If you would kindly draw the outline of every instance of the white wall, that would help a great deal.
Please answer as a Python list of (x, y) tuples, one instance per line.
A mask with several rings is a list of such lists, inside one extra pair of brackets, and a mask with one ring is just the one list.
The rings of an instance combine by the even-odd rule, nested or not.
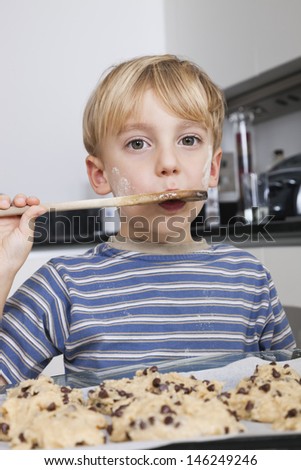
[(301, 5), (300, 0), (165, 0), (165, 14), (167, 42), (167, 47), (170, 52), (190, 57), (206, 70), (213, 79), (222, 87), (228, 87), (293, 59), (301, 55), (301, 31), (300, 27)]
[(165, 53), (165, 38), (163, 0), (11, 0), (1, 1), (0, 14), (0, 51), (1, 63), (0, 86), (0, 153), (1, 157), (0, 182), (0, 192), (12, 195), (21, 192), (37, 195), (44, 201), (74, 200), (93, 195), (89, 189), (84, 162), (86, 153), (82, 143), (82, 114), (87, 99), (103, 71), (113, 64), (136, 55), (160, 53)]

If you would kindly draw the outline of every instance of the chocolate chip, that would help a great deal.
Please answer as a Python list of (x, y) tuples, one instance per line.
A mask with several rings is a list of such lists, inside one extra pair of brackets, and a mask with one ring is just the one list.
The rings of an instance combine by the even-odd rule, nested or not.
[(272, 376), (277, 379), (277, 378), (281, 377), (281, 375), (274, 367), (272, 370)]
[(126, 391), (122, 390), (117, 390), (118, 395), (122, 397), (130, 398), (134, 395), (131, 393), (127, 393)]
[(237, 390), (237, 394), (241, 394), (248, 395), (249, 393), (250, 392), (243, 387), (241, 387)]
[(52, 403), (50, 403), (46, 409), (48, 411), (54, 411), (56, 409), (56, 405), (53, 401)]
[(158, 371), (158, 367), (157, 366), (153, 366), (149, 368), (149, 370), (152, 374), (153, 373)]
[(98, 394), (99, 398), (104, 399), (109, 397), (109, 396), (108, 392), (104, 389), (101, 389)]
[(152, 385), (155, 387), (159, 387), (161, 383), (161, 379), (157, 377), (152, 381)]
[(239, 418), (236, 411), (228, 408), (227, 410), (231, 416), (232, 415), (236, 420), (237, 421), (239, 421)]
[(91, 406), (87, 408), (91, 411), (98, 412), (97, 407), (93, 406)]
[(249, 400), (246, 405), (245, 408), (246, 411), (249, 412), (254, 408), (254, 402), (253, 402)]
[(143, 430), (147, 428), (147, 425), (145, 421), (140, 421), (139, 426), (141, 430)]
[(216, 385), (212, 384), (208, 386), (207, 389), (207, 390), (211, 392), (215, 391), (215, 386)]
[(18, 435), (20, 441), (22, 442), (26, 442), (26, 441), (25, 437), (23, 433), (20, 433), (19, 436)]
[(165, 416), (164, 423), (166, 425), (172, 424), (174, 420), (173, 419), (171, 416), (167, 416), (166, 418)]
[(10, 426), (6, 423), (0, 423), (0, 428), (1, 430), (4, 435), (8, 434), (8, 432), (10, 428)]
[(155, 423), (155, 417), (152, 416), (148, 418), (149, 423), (152, 425)]
[(290, 409), (287, 413), (285, 417), (286, 418), (291, 418), (297, 416), (298, 412), (297, 413), (297, 409), (293, 408), (294, 409)]
[(113, 431), (113, 427), (110, 423), (107, 427), (107, 431), (109, 435), (111, 435)]
[(122, 405), (121, 405), (112, 413), (112, 417), (113, 416), (121, 417), (123, 414), (123, 410), (129, 406), (129, 403)]
[(259, 387), (259, 390), (261, 390), (265, 392), (265, 393), (269, 392), (271, 387), (269, 383), (266, 383)]
[(278, 364), (274, 361), (272, 361), (272, 363), (271, 361), (269, 365), (273, 365), (273, 366)]
[(21, 388), (21, 392), (23, 393), (27, 391), (31, 388), (31, 385), (29, 385)]
[(68, 394), (64, 394), (66, 395), (63, 395), (63, 400), (62, 400), (64, 404), (68, 404), (69, 402), (69, 398)]
[(283, 368), (289, 368), (290, 366), (290, 365), (286, 363), (286, 364), (283, 365)]
[(160, 412), (161, 414), (165, 414), (172, 413), (172, 412), (171, 408), (167, 405), (162, 405)]
[(227, 425), (224, 429), (225, 434), (229, 434), (230, 430), (228, 426)]
[(65, 394), (71, 393), (72, 390), (70, 388), (63, 386), (61, 388), (61, 392)]

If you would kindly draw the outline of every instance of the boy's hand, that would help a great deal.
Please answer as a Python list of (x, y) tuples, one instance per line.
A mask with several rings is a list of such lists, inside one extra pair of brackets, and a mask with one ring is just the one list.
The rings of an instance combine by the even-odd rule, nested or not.
[(28, 197), (23, 194), (17, 194), (12, 202), (7, 195), (0, 195), (0, 209), (7, 209), (12, 205), (19, 207), (30, 206), (26, 212), (21, 216), (0, 217), (0, 270), (2, 274), (7, 273), (9, 277), (14, 276), (23, 264), (28, 256), (32, 247), (34, 234), (34, 222), (36, 218), (46, 212), (46, 209), (39, 205), (40, 201), (35, 197)]

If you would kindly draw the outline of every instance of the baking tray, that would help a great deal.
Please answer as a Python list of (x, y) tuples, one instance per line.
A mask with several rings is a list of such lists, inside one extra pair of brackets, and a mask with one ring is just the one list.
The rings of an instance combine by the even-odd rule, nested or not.
[[(107, 379), (118, 379), (124, 377), (132, 377), (138, 369), (142, 369), (151, 365), (157, 365), (160, 372), (164, 373), (175, 371), (188, 375), (192, 373), (199, 379), (219, 380), (224, 383), (224, 390), (232, 388), (242, 378), (252, 374), (256, 365), (272, 361), (288, 363), (301, 375), (301, 349), (291, 351), (284, 350), (278, 351), (267, 351), (259, 353), (240, 353), (234, 352), (222, 354), (206, 354), (196, 357), (183, 357), (176, 360), (167, 360), (142, 363), (134, 366), (119, 368), (115, 368), (109, 372), (92, 373), (84, 372), (62, 375), (53, 377), (57, 384), (74, 387), (83, 388), (85, 392), (94, 386)], [(81, 447), (76, 449), (106, 450), (157, 449), (171, 449), (199, 450), (206, 449), (210, 450), (215, 449), (227, 450), (234, 449), (301, 449), (301, 432), (291, 432), (275, 431), (269, 424), (242, 421), (247, 429), (245, 433), (237, 435), (213, 436), (205, 436), (198, 438), (186, 440), (146, 441), (115, 443), (94, 447)], [(8, 448), (8, 444), (0, 441), (0, 450)], [(0, 403), (5, 397), (5, 393), (0, 399)]]

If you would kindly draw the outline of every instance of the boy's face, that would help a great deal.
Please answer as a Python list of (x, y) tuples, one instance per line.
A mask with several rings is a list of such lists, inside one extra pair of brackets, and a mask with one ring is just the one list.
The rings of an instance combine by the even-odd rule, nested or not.
[[(164, 192), (177, 189), (181, 190), (196, 189), (206, 190), (217, 185), (218, 181), (221, 153), (220, 149), (212, 155), (212, 137), (210, 132), (199, 123), (185, 120), (170, 113), (152, 91), (148, 90), (144, 94), (139, 115), (128, 120), (123, 129), (118, 135), (109, 135), (102, 144), (101, 153), (101, 158), (89, 156), (87, 160), (87, 165), (89, 177), (94, 190), (99, 194), (106, 194), (111, 191), (116, 196), (144, 193)], [(146, 239), (151, 240), (150, 232), (154, 232), (161, 242), (166, 241), (167, 232), (178, 230), (174, 227), (178, 225), (181, 232), (178, 241), (188, 241), (190, 237), (190, 224), (203, 207), (203, 202), (192, 202), (170, 201), (165, 203), (152, 205), (127, 207), (121, 208), (121, 234), (133, 238), (132, 227), (136, 224), (136, 234), (141, 240), (144, 227), (149, 234)], [(176, 241), (176, 233), (173, 240)]]

